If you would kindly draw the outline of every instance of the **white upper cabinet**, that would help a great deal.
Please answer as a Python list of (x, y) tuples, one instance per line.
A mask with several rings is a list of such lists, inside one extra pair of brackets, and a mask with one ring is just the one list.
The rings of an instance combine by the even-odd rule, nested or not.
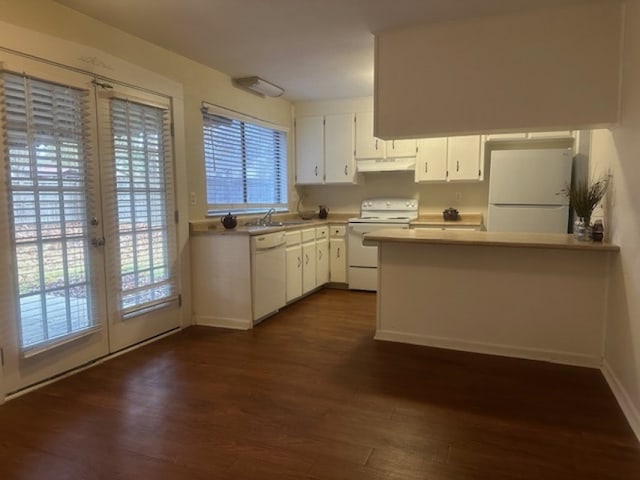
[(472, 135), (466, 136), (448, 137), (448, 144), (447, 162), (448, 174), (448, 181), (478, 181), (483, 179), (483, 159), (484, 141), (480, 135)]
[(356, 158), (385, 158), (386, 154), (385, 141), (374, 137), (373, 134), (373, 112), (356, 113), (355, 143), (356, 143), (355, 153)]
[(355, 149), (355, 117), (354, 113), (344, 114), (326, 115), (324, 118), (324, 141), (325, 173), (325, 183), (330, 184), (349, 184), (356, 183), (356, 173), (354, 153)]
[(490, 134), (486, 135), (486, 141), (503, 140), (522, 140), (527, 139), (527, 133), (523, 132), (517, 133), (502, 133)]
[(314, 184), (351, 184), (357, 181), (354, 156), (355, 144), (355, 132), (354, 113), (333, 115), (298, 117), (295, 122), (296, 142), (296, 183), (305, 185)]
[(416, 157), (416, 148), (417, 144), (416, 140), (407, 139), (405, 140), (392, 140), (386, 142), (386, 157)]
[(565, 131), (554, 131), (532, 132), (502, 133), (490, 134), (486, 135), (486, 141), (512, 141), (534, 139), (570, 139), (575, 136), (575, 132), (567, 130)]
[(415, 173), (415, 182), (426, 182), (435, 181), (444, 182), (447, 178), (447, 161), (448, 139), (445, 137), (441, 138), (437, 138), (421, 139), (417, 141), (417, 155)]
[(297, 117), (295, 124), (296, 145), (295, 149), (296, 153), (296, 183), (301, 184), (321, 184), (324, 180), (324, 116)]
[(568, 138), (574, 136), (574, 131), (544, 131), (542, 132), (530, 132), (527, 134), (529, 139), (550, 138)]

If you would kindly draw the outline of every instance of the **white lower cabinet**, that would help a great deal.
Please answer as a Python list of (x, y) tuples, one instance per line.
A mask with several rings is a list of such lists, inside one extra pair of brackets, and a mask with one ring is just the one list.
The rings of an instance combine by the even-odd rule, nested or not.
[(288, 303), (298, 298), (302, 295), (302, 270), (303, 262), (301, 240), (301, 231), (286, 232), (286, 301)]
[(317, 261), (316, 266), (316, 286), (320, 286), (329, 282), (330, 270), (329, 243), (328, 239), (317, 241), (316, 246)]
[(346, 227), (342, 225), (330, 225), (330, 242), (329, 246), (330, 260), (330, 282), (335, 283), (347, 283), (347, 279), (346, 242), (345, 238), (346, 232)]
[(305, 294), (313, 290), (316, 286), (316, 252), (315, 229), (306, 229), (301, 231), (302, 237), (302, 293)]

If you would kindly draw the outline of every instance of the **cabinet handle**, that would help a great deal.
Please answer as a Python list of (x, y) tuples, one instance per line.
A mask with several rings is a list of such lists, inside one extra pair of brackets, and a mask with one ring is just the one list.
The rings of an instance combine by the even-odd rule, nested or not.
[(309, 258), (308, 254), (305, 254), (305, 264), (308, 265), (309, 263)]
[(337, 258), (340, 258), (341, 254), (340, 252), (340, 248), (338, 246), (337, 251)]
[(302, 260), (300, 256), (297, 257), (298, 264), (297, 262), (297, 267), (300, 268), (302, 264)]
[(377, 151), (378, 147), (378, 139), (376, 139), (375, 142), (375, 148)]
[(428, 173), (428, 162), (425, 161), (425, 173)]
[(322, 260), (322, 250), (318, 250), (318, 256), (319, 260)]
[(348, 174), (348, 167), (349, 166), (345, 165), (344, 170), (344, 175), (347, 176)]
[(392, 140), (392, 150), (395, 150), (395, 140)]
[(318, 174), (318, 168), (319, 167), (315, 166), (315, 176), (319, 175)]
[(456, 172), (460, 171), (459, 170), (459, 161), (456, 161)]

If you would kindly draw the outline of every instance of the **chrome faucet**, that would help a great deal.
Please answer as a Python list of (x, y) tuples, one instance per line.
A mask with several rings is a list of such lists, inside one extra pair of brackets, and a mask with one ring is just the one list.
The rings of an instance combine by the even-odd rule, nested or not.
[(263, 225), (267, 225), (271, 224), (272, 220), (272, 214), (276, 212), (276, 209), (274, 208), (270, 208), (264, 216), (261, 221), (261, 222)]

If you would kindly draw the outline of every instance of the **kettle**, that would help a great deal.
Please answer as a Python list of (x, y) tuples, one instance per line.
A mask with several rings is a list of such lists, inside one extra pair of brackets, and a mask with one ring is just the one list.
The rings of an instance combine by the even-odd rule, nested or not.
[(319, 219), (325, 219), (327, 218), (329, 209), (324, 205), (320, 205), (319, 208), (319, 213), (318, 215)]
[(459, 219), (459, 213), (456, 209), (452, 208), (448, 208), (443, 211), (443, 219), (446, 221), (454, 221)]
[(232, 229), (236, 227), (237, 223), (237, 221), (236, 216), (233, 215), (229, 212), (228, 214), (220, 219), (223, 226), (227, 229)]

